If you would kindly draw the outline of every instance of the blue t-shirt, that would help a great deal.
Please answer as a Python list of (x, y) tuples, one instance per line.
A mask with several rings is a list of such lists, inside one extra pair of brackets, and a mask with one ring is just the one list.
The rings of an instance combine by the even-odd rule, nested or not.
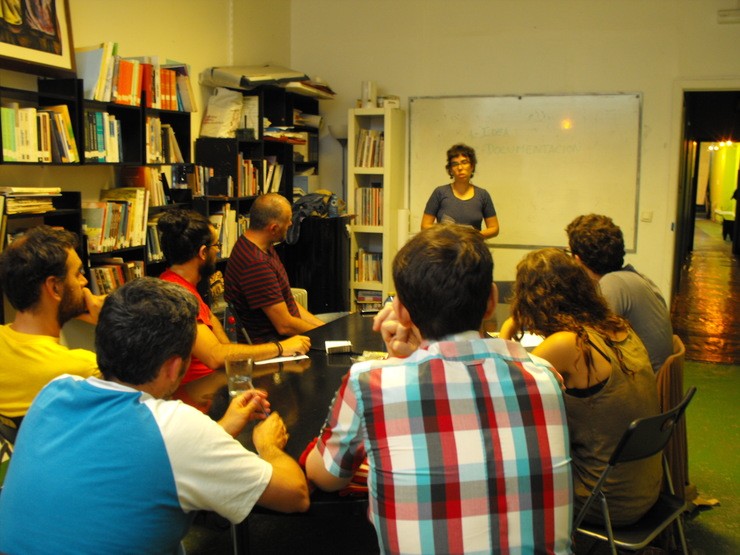
[(447, 184), (437, 187), (433, 192), (428, 201), (423, 214), (434, 216), (438, 222), (445, 222), (471, 226), (481, 231), (482, 222), (486, 219), (497, 215), (490, 195), (487, 190), (474, 186), (474, 194), (472, 198), (465, 200), (461, 200), (454, 195), (451, 185)]
[(165, 401), (122, 385), (95, 378), (85, 380), (67, 375), (50, 382), (37, 396), (21, 426), (0, 500), (0, 552), (29, 554), (62, 553), (176, 553), (195, 509), (212, 510), (236, 523), (244, 519), (263, 492), (272, 477), (272, 466), (247, 450), (214, 421), (193, 408), (178, 401)]

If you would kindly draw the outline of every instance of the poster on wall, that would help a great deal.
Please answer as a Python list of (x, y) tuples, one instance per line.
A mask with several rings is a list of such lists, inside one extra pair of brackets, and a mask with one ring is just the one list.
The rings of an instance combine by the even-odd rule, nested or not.
[(74, 59), (68, 0), (2, 0), (2, 10), (0, 14), (0, 68), (53, 77), (69, 77), (74, 75)]

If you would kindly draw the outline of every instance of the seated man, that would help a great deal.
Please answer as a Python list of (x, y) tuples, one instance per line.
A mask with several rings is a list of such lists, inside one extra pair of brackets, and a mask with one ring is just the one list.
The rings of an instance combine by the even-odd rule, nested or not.
[(160, 278), (178, 284), (192, 293), (199, 302), (198, 329), (190, 367), (183, 381), (184, 385), (203, 377), (224, 366), (225, 357), (230, 354), (242, 354), (260, 360), (284, 355), (305, 354), (310, 346), (310, 339), (304, 336), (298, 336), (251, 345), (232, 344), (222, 326), (198, 293), (197, 286), (203, 280), (207, 280), (215, 270), (216, 255), (220, 247), (215, 229), (205, 216), (193, 211), (175, 209), (164, 212), (158, 221), (162, 249), (169, 266)]
[(324, 322), (297, 303), (293, 296), (285, 269), (272, 244), (284, 241), (292, 220), (291, 206), (287, 200), (276, 192), (257, 197), (250, 210), (250, 227), (237, 241), (230, 255), (225, 274), (225, 299), (234, 307), (241, 322), (247, 330), (252, 340), (256, 342), (267, 342), (302, 333), (322, 325)]
[(306, 464), (308, 479), (325, 491), (344, 488), (367, 455), (371, 519), (377, 531), (382, 553), (491, 553), (505, 551), (528, 553), (570, 553), (571, 485), (568, 438), (562, 392), (551, 365), (528, 354), (521, 345), (500, 339), (484, 339), (479, 331), (483, 320), (494, 312), (496, 301), (492, 257), (478, 230), (449, 223), (422, 230), (399, 251), (392, 266), (397, 297), (393, 300), (394, 317), (386, 307), (381, 330), (390, 355), (408, 357), (356, 363), (343, 381), (315, 447), (308, 455)]
[(574, 257), (581, 262), (592, 279), (598, 283), (601, 293), (612, 311), (627, 320), (645, 345), (654, 372), (658, 372), (667, 357), (673, 353), (673, 332), (668, 307), (657, 286), (649, 279), (640, 273), (631, 265), (624, 266), (625, 247), (622, 231), (609, 217), (602, 215), (590, 214), (577, 217), (566, 228), (570, 249)]
[[(196, 333), (197, 300), (184, 288), (158, 279), (145, 277), (127, 283), (109, 296), (101, 311), (96, 336), (97, 357), (104, 379), (62, 376), (49, 383), (37, 396), (22, 425), (0, 500), (0, 553), (56, 553), (61, 545), (67, 553), (176, 553), (196, 509), (214, 511), (235, 523), (242, 521), (256, 504), (282, 512), (306, 511), (309, 504), (307, 483), (299, 465), (282, 450), (288, 439), (284, 423), (276, 412), (265, 418), (269, 405), (262, 392), (248, 391), (234, 399), (219, 424), (182, 402), (165, 400), (177, 387), (186, 370)], [(253, 442), (260, 456), (246, 450), (235, 438), (248, 421), (266, 419), (253, 429)]]
[(100, 376), (94, 353), (83, 349), (70, 349), (59, 343), (62, 326), (70, 319), (84, 315), (89, 322), (95, 323), (104, 298), (93, 295), (85, 286), (87, 282), (83, 272), (83, 264), (77, 252), (78, 238), (74, 233), (43, 225), (32, 229), (9, 245), (0, 256), (0, 282), (11, 306), (17, 311), (13, 323), (0, 326), (0, 414), (19, 422), (26, 413), (36, 395), (50, 380), (62, 374), (71, 374), (83, 377)]

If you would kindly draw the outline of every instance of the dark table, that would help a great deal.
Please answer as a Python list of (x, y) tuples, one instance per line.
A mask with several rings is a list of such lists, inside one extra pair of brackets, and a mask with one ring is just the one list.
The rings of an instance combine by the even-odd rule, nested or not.
[[(311, 338), (312, 344), (308, 359), (256, 365), (253, 379), (254, 387), (267, 390), (272, 410), (280, 413), (291, 436), (285, 449), (288, 454), (298, 459), (306, 447), (319, 433), (326, 417), (331, 403), (343, 377), (352, 365), (351, 356), (367, 351), (384, 351), (385, 347), (379, 333), (372, 332), (372, 318), (355, 313), (340, 318), (305, 334)], [(189, 400), (201, 400), (209, 406), (208, 413), (215, 420), (222, 416), (230, 400), (226, 383), (225, 373), (221, 370), (196, 382), (187, 383)], [(307, 514), (311, 516), (338, 514), (365, 514), (367, 509), (367, 497), (341, 497), (337, 494), (314, 491), (311, 497), (311, 507)], [(236, 553), (247, 553), (249, 544), (247, 520), (233, 528)], [(326, 355), (325, 344), (326, 340), (348, 340), (352, 342), (353, 353)], [(237, 439), (250, 450), (255, 451), (251, 438), (253, 424), (249, 424)], [(266, 510), (259, 508), (254, 508), (261, 512)]]

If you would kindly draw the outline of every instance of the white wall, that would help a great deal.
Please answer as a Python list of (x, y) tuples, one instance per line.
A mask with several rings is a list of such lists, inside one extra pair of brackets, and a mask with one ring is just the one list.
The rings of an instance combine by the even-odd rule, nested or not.
[[(347, 109), (353, 106), (363, 80), (376, 80), (379, 94), (398, 94), (405, 109), (412, 96), (538, 94), (640, 92), (643, 96), (643, 115), (639, 212), (652, 212), (652, 222), (639, 223), (637, 252), (627, 258), (660, 285), (666, 295), (670, 291), (674, 236), (671, 229), (675, 219), (683, 89), (721, 88), (740, 89), (740, 25), (717, 25), (717, 10), (736, 7), (728, 0), (557, 0), (371, 0), (297, 0), (292, 3), (291, 66), (326, 79), (338, 93), (336, 99), (320, 103), (327, 124), (345, 123)], [(341, 181), (341, 147), (325, 132), (321, 141), (321, 184), (338, 192)], [(495, 250), (497, 280), (512, 280), (523, 250)], [(502, 227), (507, 219), (526, 217), (525, 203), (520, 214), (499, 214)], [(445, 154), (440, 153), (440, 168)]]

